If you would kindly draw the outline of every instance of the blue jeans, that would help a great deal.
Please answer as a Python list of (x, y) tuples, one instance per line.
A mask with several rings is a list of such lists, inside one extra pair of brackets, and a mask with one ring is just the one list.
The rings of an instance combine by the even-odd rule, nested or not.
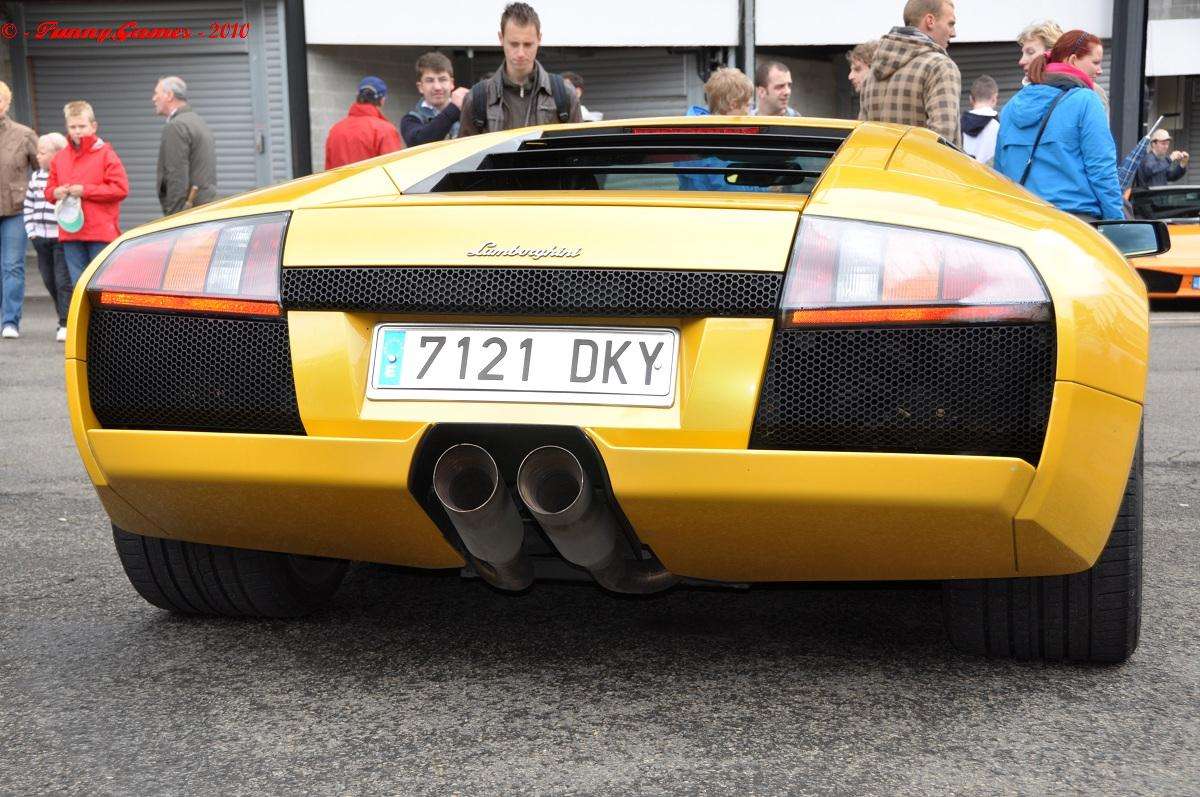
[(12, 325), (18, 327), (21, 321), (25, 284), (25, 261), (27, 245), (27, 238), (22, 214), (18, 213), (10, 216), (0, 217), (0, 326)]
[(72, 287), (76, 285), (83, 272), (94, 258), (107, 246), (109, 242), (83, 241), (66, 241), (62, 243)]

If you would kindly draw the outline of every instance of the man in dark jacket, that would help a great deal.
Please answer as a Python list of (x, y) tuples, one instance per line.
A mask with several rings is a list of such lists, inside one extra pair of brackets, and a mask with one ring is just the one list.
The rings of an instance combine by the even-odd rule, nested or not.
[(212, 201), (216, 198), (216, 160), (215, 141), (211, 130), (202, 117), (187, 105), (187, 85), (180, 77), (168, 76), (158, 80), (152, 99), (157, 114), (168, 118), (162, 133), (156, 175), (157, 192), (164, 215), (168, 215)]
[(1143, 188), (1165, 186), (1170, 182), (1178, 181), (1184, 177), (1189, 161), (1189, 153), (1182, 151), (1170, 151), (1171, 135), (1167, 130), (1160, 128), (1152, 134), (1148, 152), (1139, 166), (1135, 179), (1135, 186)]
[(422, 55), (416, 62), (417, 88), (421, 96), (415, 107), (402, 118), (400, 132), (406, 146), (415, 146), (457, 136), (462, 102), (469, 89), (454, 86), (453, 66), (447, 55), (434, 51)]
[(324, 169), (330, 169), (400, 150), (403, 146), (398, 130), (381, 111), (387, 96), (387, 84), (379, 77), (367, 76), (360, 81), (355, 103), (351, 106), (346, 117), (333, 125), (326, 140)]
[[(501, 17), (499, 38), (505, 57), (503, 65), (488, 79), (476, 85), (463, 101), (459, 136), (512, 129), (534, 125), (582, 121), (578, 98), (562, 78), (547, 72), (536, 59), (541, 40), (540, 20), (532, 7), (525, 3), (518, 2), (507, 5)], [(481, 99), (485, 107), (477, 108)]]

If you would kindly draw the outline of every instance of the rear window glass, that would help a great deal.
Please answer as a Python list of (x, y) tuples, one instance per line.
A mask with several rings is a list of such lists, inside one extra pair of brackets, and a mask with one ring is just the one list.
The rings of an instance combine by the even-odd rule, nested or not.
[(593, 131), (548, 131), (537, 137), (511, 142), (456, 165), (410, 189), (407, 193), (474, 191), (564, 190), (575, 191), (627, 190), (676, 192), (691, 191), (809, 193), (828, 165), (846, 135), (846, 131), (811, 130), (807, 128), (729, 127), (713, 131), (691, 128), (610, 128)]

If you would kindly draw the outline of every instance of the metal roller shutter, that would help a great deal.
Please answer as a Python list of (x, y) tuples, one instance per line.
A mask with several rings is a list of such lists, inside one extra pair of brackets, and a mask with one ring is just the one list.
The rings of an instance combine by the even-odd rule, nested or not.
[(284, 8), (282, 3), (263, 2), (262, 6), (263, 26), (263, 43), (266, 85), (267, 115), (266, 120), (267, 140), (266, 144), (270, 163), (270, 183), (292, 178), (294, 174), (291, 159), (291, 149), (287, 73), (285, 60), (286, 44), (284, 21)]
[[(1190, 184), (1200, 183), (1200, 76), (1193, 76), (1188, 79), (1189, 88), (1185, 105), (1186, 149), (1191, 155), (1188, 170), (1183, 180)], [(1185, 142), (1176, 142), (1177, 147)]]
[[(218, 196), (226, 196), (291, 177), (290, 148), (287, 136), (283, 57), (277, 3), (250, 1), (224, 4), (178, 3), (167, 6), (143, 3), (101, 7), (76, 3), (40, 3), (26, 10), (25, 30), (33, 30), (45, 19), (57, 20), (60, 26), (114, 28), (131, 19), (144, 27), (182, 27), (207, 32), (211, 22), (252, 22), (250, 40), (191, 39), (106, 42), (29, 39), (28, 46), (35, 123), (39, 133), (64, 129), (63, 104), (81, 98), (91, 103), (97, 115), (100, 136), (113, 145), (129, 173), (130, 195), (121, 205), (121, 228), (125, 230), (162, 216), (154, 180), (163, 120), (155, 115), (150, 96), (159, 77), (176, 73), (188, 82), (190, 104), (206, 119), (216, 138), (218, 167)], [(273, 48), (275, 65), (264, 55)], [(264, 36), (275, 40), (264, 47)], [(273, 31), (265, 17), (274, 19)]]
[(540, 55), (545, 66), (552, 71), (568, 70), (579, 73), (585, 80), (584, 104), (589, 110), (603, 112), (605, 120), (683, 114), (689, 106), (688, 98), (689, 82), (699, 83), (694, 67), (695, 59), (689, 54), (671, 53), (661, 48), (617, 48), (591, 49), (545, 48)]
[[(1023, 72), (1018, 65), (1020, 49), (1014, 40), (1010, 43), (950, 45), (949, 54), (959, 67), (962, 77), (962, 102), (964, 110), (970, 108), (969, 90), (974, 80), (983, 75), (989, 75), (998, 82), (1001, 106), (1022, 87)], [(1111, 69), (1111, 49), (1105, 41), (1104, 59), (1099, 84), (1107, 91), (1109, 87), (1109, 77)]]

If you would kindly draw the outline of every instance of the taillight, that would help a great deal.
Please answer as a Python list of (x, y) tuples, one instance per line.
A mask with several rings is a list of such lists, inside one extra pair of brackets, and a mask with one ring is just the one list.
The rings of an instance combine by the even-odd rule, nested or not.
[(801, 221), (785, 282), (782, 301), (782, 324), (790, 326), (937, 324), (941, 323), (1042, 321), (1051, 319), (1050, 299), (1032, 265), (1018, 249), (953, 235), (879, 224), (806, 216)]
[(283, 239), (289, 214), (277, 213), (196, 224), (135, 238), (121, 244), (104, 261), (87, 286), (93, 301), (103, 306), (217, 314), (281, 316), (279, 285)]

